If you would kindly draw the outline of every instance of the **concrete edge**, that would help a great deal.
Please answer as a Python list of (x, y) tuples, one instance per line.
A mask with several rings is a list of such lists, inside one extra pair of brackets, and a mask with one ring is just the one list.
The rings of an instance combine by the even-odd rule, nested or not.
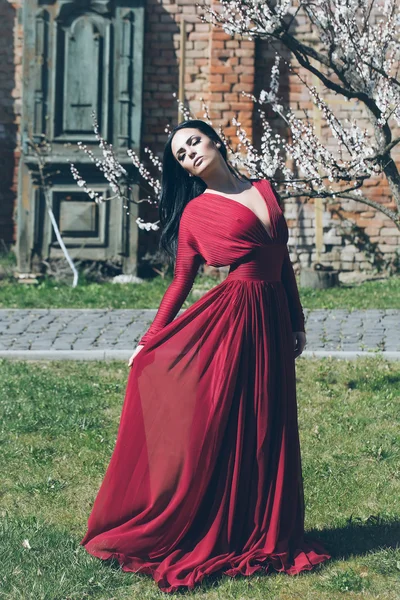
[(400, 351), (361, 351), (342, 351), (338, 350), (334, 351), (324, 350), (304, 350), (300, 357), (311, 358), (317, 358), (330, 357), (340, 359), (346, 359), (351, 360), (359, 358), (376, 358), (376, 357), (389, 360), (400, 360)]
[[(0, 351), (0, 359), (21, 360), (37, 360), (50, 361), (55, 360), (98, 361), (115, 360), (128, 361), (133, 352), (132, 348), (126, 350), (108, 349), (70, 350), (14, 350)], [(299, 358), (319, 358), (328, 357), (351, 360), (359, 358), (380, 358), (390, 360), (400, 360), (400, 351), (352, 351), (304, 350), (302, 354)]]
[(125, 350), (108, 349), (70, 350), (18, 350), (0, 351), (0, 359), (29, 360), (43, 360), (47, 361), (58, 360), (74, 360), (78, 361), (101, 360), (124, 360), (128, 361), (133, 352), (133, 348)]

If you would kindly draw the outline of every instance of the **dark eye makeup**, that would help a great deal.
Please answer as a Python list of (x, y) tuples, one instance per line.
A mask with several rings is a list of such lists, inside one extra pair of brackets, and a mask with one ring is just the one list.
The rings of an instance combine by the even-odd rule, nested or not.
[[(181, 153), (178, 158), (178, 161), (181, 162), (183, 157), (185, 156), (185, 153)], [(196, 138), (196, 140), (190, 145), (195, 145), (199, 142), (201, 138)]]

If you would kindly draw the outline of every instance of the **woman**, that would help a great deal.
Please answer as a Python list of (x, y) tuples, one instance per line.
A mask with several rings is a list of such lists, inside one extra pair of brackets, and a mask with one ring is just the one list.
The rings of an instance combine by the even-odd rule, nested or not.
[[(288, 230), (277, 196), (267, 179), (252, 181), (238, 174), (228, 162), (226, 148), (214, 129), (200, 119), (183, 122), (171, 132), (164, 151), (160, 217), (163, 228), (160, 246), (176, 259), (174, 278), (164, 296), (152, 325), (141, 339), (129, 363), (131, 367), (115, 449), (89, 518), (88, 530), (81, 544), (93, 555), (102, 559), (116, 558), (124, 570), (151, 574), (163, 592), (173, 592), (180, 587), (192, 589), (206, 576), (217, 571), (230, 576), (249, 575), (260, 569), (282, 571), (293, 575), (332, 558), (318, 541), (304, 539), (304, 502), (295, 387), (295, 360), (305, 346), (304, 317), (287, 248)], [(173, 321), (190, 290), (201, 262), (218, 267), (231, 265), (227, 277)]]

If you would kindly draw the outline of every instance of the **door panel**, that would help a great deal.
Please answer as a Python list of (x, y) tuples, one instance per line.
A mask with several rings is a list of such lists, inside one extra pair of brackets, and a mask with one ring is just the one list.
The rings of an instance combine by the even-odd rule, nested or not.
[(28, 139), (48, 139), (51, 150), (46, 157), (52, 184), (48, 196), (66, 245), (70, 249), (80, 248), (80, 258), (102, 260), (114, 258), (123, 262), (125, 272), (136, 272), (138, 205), (131, 204), (128, 216), (117, 198), (98, 205), (77, 187), (69, 170), (69, 162), (74, 162), (89, 186), (108, 195), (107, 182), (84, 153), (76, 151), (76, 141), (82, 141), (99, 157), (100, 151), (92, 127), (92, 110), (96, 115), (102, 135), (113, 144), (115, 151), (129, 174), (133, 197), (137, 196), (137, 171), (126, 154), (128, 147), (140, 154), (140, 140), (142, 105), (144, 6), (129, 0), (88, 0), (83, 1), (55, 0), (25, 0), (23, 12), (24, 30), (22, 139), (23, 143), (19, 183), (18, 238), (19, 270), (30, 271), (33, 256), (49, 260), (60, 252), (47, 215), (43, 192), (40, 188), (35, 154), (29, 149)]

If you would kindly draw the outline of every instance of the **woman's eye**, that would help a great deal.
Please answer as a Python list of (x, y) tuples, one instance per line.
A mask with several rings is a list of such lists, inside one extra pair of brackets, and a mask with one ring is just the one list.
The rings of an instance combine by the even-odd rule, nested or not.
[[(179, 158), (180, 163), (183, 159), (184, 159), (185, 155), (186, 154), (182, 153)], [(195, 145), (201, 141), (199, 137), (192, 145), (194, 146)]]

